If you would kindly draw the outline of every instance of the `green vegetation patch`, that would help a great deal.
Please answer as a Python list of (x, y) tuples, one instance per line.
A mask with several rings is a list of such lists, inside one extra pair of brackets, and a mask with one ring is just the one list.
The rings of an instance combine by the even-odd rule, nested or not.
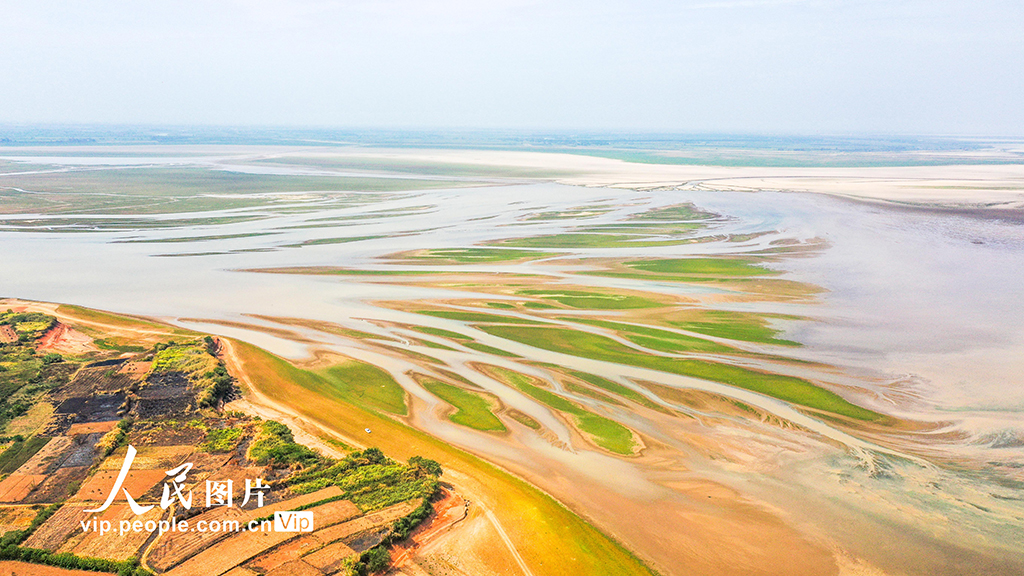
[[(19, 212), (70, 213), (143, 214), (195, 212), (291, 203), (294, 196), (286, 193), (303, 192), (329, 198), (350, 205), (371, 200), (338, 193), (347, 191), (360, 192), (381, 192), (449, 187), (464, 184), (428, 179), (296, 175), (253, 174), (189, 166), (175, 167), (147, 167), (113, 168), (105, 170), (76, 170), (48, 173), (9, 175), (4, 178), (5, 186), (45, 193), (19, 195), (20, 204), (12, 207)], [(159, 220), (150, 220), (153, 224), (160, 225)]]
[(350, 402), (376, 410), (403, 415), (407, 414), (404, 389), (393, 379), (389, 373), (373, 365), (355, 360), (349, 360), (345, 362), (317, 372), (325, 381), (335, 389), (339, 396)]
[(230, 376), (223, 362), (211, 355), (216, 345), (212, 337), (207, 336), (202, 339), (182, 344), (178, 344), (173, 341), (155, 345), (156, 352), (150, 374), (177, 372), (187, 374), (196, 393), (197, 404), (201, 407), (216, 407), (222, 399), (226, 397), (234, 386), (234, 378)]
[(420, 310), (415, 313), (442, 318), (467, 322), (483, 322), (513, 324), (540, 324), (540, 322), (514, 317), (503, 316), (485, 313), (445, 310)]
[(405, 256), (406, 259), (440, 263), (491, 263), (543, 258), (556, 255), (552, 253), (529, 250), (522, 250), (499, 248), (458, 248), (456, 249), (431, 249), (421, 255)]
[(493, 412), (492, 405), (485, 396), (430, 378), (424, 377), (419, 380), (421, 385), (430, 392), (457, 410), (447, 417), (452, 422), (475, 429), (485, 431), (506, 431), (506, 428)]
[(411, 326), (411, 329), (427, 334), (454, 340), (469, 340), (470, 338), (460, 333), (448, 330), (424, 326)]
[(770, 327), (766, 316), (751, 313), (716, 310), (702, 310), (699, 315), (700, 320), (682, 321), (667, 321), (668, 324), (685, 330), (734, 340), (790, 346), (802, 346), (799, 342), (776, 338), (779, 331)]
[(574, 393), (592, 398), (610, 404), (624, 406), (622, 402), (608, 395), (598, 392), (588, 387), (577, 384), (573, 382), (564, 382), (566, 389)]
[(648, 408), (662, 412), (671, 414), (671, 411), (652, 401), (642, 394), (621, 384), (599, 376), (582, 372), (569, 370), (569, 374), (593, 385), (635, 402)]
[(500, 241), (500, 245), (522, 248), (560, 248), (564, 249), (585, 248), (632, 248), (666, 246), (682, 244), (689, 241), (680, 238), (657, 240), (650, 240), (651, 236), (647, 235), (610, 234), (598, 233), (575, 232), (504, 240)]
[(387, 237), (384, 235), (366, 235), (364, 236), (342, 237), (324, 238), (307, 240), (299, 243), (289, 244), (283, 245), (283, 247), (296, 247), (341, 244), (376, 239)]
[(573, 290), (556, 290), (528, 289), (517, 291), (517, 294), (522, 295), (536, 296), (541, 298), (553, 300), (567, 306), (580, 309), (593, 309), (606, 310), (648, 308), (661, 307), (662, 304), (654, 300), (638, 296)]
[(352, 501), (364, 512), (369, 512), (416, 498), (429, 498), (437, 491), (437, 478), (444, 472), (436, 461), (416, 456), (411, 457), (408, 464), (402, 464), (386, 457), (378, 448), (367, 448), (366, 450), (352, 452), (340, 460), (320, 457), (301, 471), (289, 478), (287, 482), (295, 493), (310, 493), (332, 485), (337, 486), (344, 491), (340, 498)]
[(297, 463), (309, 466), (316, 463), (321, 456), (307, 447), (296, 443), (290, 430), (286, 425), (269, 420), (262, 423), (255, 438), (248, 448), (247, 457), (261, 465), (272, 464), (285, 467)]
[(165, 346), (158, 346), (159, 349), (154, 357), (151, 371), (155, 373), (174, 372), (182, 372), (187, 373), (204, 372), (211, 369), (216, 362), (214, 358), (209, 355), (205, 347), (197, 343), (177, 344), (172, 342)]
[(514, 358), (518, 358), (519, 355), (478, 342), (466, 342), (464, 346), (480, 352), (506, 357)]
[(8, 310), (7, 312), (0, 314), (0, 325), (8, 325), (14, 330), (21, 342), (30, 342), (39, 338), (54, 326), (57, 321), (55, 317), (46, 314), (33, 312), (23, 313), (16, 313)]
[(564, 320), (611, 329), (619, 332), (621, 336), (637, 344), (652, 349), (672, 353), (698, 352), (715, 353), (736, 353), (736, 349), (704, 339), (655, 328), (586, 318), (560, 318)]
[(487, 365), (487, 369), (498, 375), (502, 380), (538, 401), (554, 409), (573, 416), (580, 430), (592, 436), (595, 443), (603, 448), (619, 454), (632, 454), (634, 446), (633, 434), (628, 428), (610, 419), (591, 413), (578, 405), (554, 393), (532, 384), (530, 378), (517, 372), (503, 368)]
[(0, 453), (0, 474), (8, 474), (13, 472), (26, 462), (49, 442), (50, 438), (46, 437), (35, 436), (25, 441), (21, 441), (17, 440), (2, 453)]
[(523, 307), (530, 309), (558, 309), (559, 307), (554, 305), (543, 302), (532, 301), (528, 301), (523, 303)]
[(702, 220), (715, 218), (716, 214), (702, 210), (691, 203), (684, 203), (671, 206), (651, 210), (631, 216), (630, 220)]
[(127, 344), (125, 339), (113, 338), (107, 338), (105, 339), (94, 339), (94, 344), (101, 349), (115, 351), (123, 353), (129, 352), (134, 353), (140, 353), (145, 351), (146, 347), (131, 344)]
[(256, 237), (280, 234), (280, 232), (251, 232), (247, 233), (241, 233), (200, 236), (181, 237), (142, 239), (138, 238), (112, 241), (111, 243), (182, 243), (201, 242)]
[(239, 428), (223, 428), (209, 431), (203, 443), (199, 446), (199, 450), (206, 452), (228, 452), (234, 450), (245, 432)]
[(570, 219), (580, 219), (593, 218), (610, 212), (616, 208), (602, 205), (594, 205), (592, 206), (581, 206), (559, 211), (560, 210), (545, 211), (536, 213), (523, 219), (529, 221), (548, 221)]
[(851, 403), (834, 393), (800, 378), (763, 372), (716, 362), (692, 359), (683, 359), (646, 355), (604, 336), (558, 328), (525, 326), (492, 326), (482, 325), (477, 328), (490, 334), (543, 349), (582, 357), (640, 367), (719, 382), (760, 393), (796, 404), (861, 420), (879, 421), (885, 416)]
[(624, 263), (628, 267), (645, 272), (674, 275), (697, 275), (743, 277), (776, 275), (780, 273), (754, 264), (749, 260), (733, 258), (681, 258), (677, 259), (641, 260)]

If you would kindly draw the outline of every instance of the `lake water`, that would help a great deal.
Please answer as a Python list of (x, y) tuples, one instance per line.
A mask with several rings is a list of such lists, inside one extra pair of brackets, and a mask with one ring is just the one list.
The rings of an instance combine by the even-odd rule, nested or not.
[[(366, 204), (345, 205), (286, 202), (267, 208), (222, 211), (217, 216), (255, 215), (252, 221), (178, 228), (103, 229), (110, 217), (83, 218), (70, 229), (47, 229), (47, 215), (11, 217), (0, 230), (0, 296), (75, 304), (118, 312), (158, 317), (213, 333), (242, 338), (294, 360), (308, 356), (306, 345), (256, 331), (179, 319), (192, 318), (260, 323), (252, 314), (322, 320), (372, 332), (385, 330), (370, 320), (398, 321), (444, 327), (450, 324), (373, 305), (373, 300), (411, 300), (465, 296), (465, 292), (366, 281), (357, 276), (303, 276), (240, 271), (246, 269), (289, 266), (381, 267), (380, 257), (395, 251), (466, 246), (502, 238), (560, 232), (578, 223), (571, 220), (523, 222), (521, 217), (537, 212), (604, 203), (613, 210), (585, 224), (613, 223), (630, 213), (686, 201), (729, 217), (712, 225), (715, 234), (768, 232), (748, 241), (630, 249), (573, 249), (575, 256), (669, 256), (740, 253), (768, 247), (774, 239), (825, 240), (828, 247), (805, 257), (792, 257), (774, 265), (787, 271), (784, 278), (813, 283), (828, 290), (812, 303), (733, 303), (732, 309), (760, 309), (804, 316), (813, 320), (780, 324), (804, 347), (787, 354), (840, 367), (837, 379), (860, 388), (857, 398), (890, 414), (943, 424), (942, 433), (913, 445), (891, 442), (886, 449), (916, 457), (933, 451), (944, 458), (984, 464), (983, 472), (999, 481), (1024, 481), (1024, 307), (1024, 225), (963, 216), (890, 208), (807, 194), (613, 190), (544, 183), (395, 193)], [(793, 510), (800, 510), (799, 498), (787, 491), (802, 483), (823, 495), (817, 502), (857, 500), (840, 487), (857, 483), (862, 491), (930, 513), (940, 510), (959, 518), (970, 539), (1001, 538), (1004, 546), (1024, 545), (1011, 520), (1024, 518), (1024, 505), (989, 485), (988, 475), (974, 483), (944, 471), (888, 460), (898, 486), (859, 468), (855, 457), (841, 454), (795, 463), (764, 482), (709, 466), (705, 472), (778, 502), (789, 497)], [(416, 425), (528, 475), (527, 461), (544, 462), (560, 474), (602, 483), (612, 490), (640, 490), (649, 496), (665, 492), (639, 466), (583, 449), (569, 454), (543, 442), (523, 440), (524, 453), (431, 416), (422, 410)], [(415, 365), (377, 354), (355, 343), (304, 331), (323, 346), (386, 366), (427, 407), (437, 402), (401, 373)], [(541, 421), (563, 441), (570, 441), (569, 431), (543, 407), (466, 372), (505, 401)], [(870, 450), (873, 446), (804, 415), (792, 414), (794, 420), (841, 443)], [(644, 281), (643, 289), (698, 297), (708, 289)], [(512, 272), (559, 272), (551, 262), (487, 267)], [(635, 281), (574, 275), (573, 282), (630, 288)], [(881, 503), (862, 514), (886, 525), (898, 514)], [(745, 400), (789, 417), (783, 403), (736, 394)], [(266, 235), (181, 242), (138, 242), (155, 240), (262, 233)], [(295, 246), (316, 239), (379, 236), (357, 242)], [(865, 546), (890, 533), (877, 530), (845, 544)], [(504, 348), (547, 361), (551, 356), (506, 344)], [(916, 549), (926, 556), (933, 536), (921, 536)], [(630, 425), (657, 434), (657, 427), (634, 418)], [(936, 492), (927, 486), (940, 480), (953, 488)], [(908, 490), (917, 495), (911, 505), (899, 494)], [(955, 530), (942, 541), (963, 537)], [(624, 368), (617, 376), (639, 375)], [(83, 231), (94, 220), (99, 229)]]

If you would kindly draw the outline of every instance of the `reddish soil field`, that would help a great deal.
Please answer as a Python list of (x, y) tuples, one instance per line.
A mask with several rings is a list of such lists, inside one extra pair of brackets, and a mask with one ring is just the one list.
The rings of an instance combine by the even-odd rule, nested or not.
[(113, 429), (117, 424), (117, 420), (110, 420), (112, 421), (77, 423), (72, 425), (69, 429), (67, 433), (68, 436), (72, 436), (84, 434), (99, 433), (106, 433)]
[(70, 496), (70, 492), (75, 482), (81, 482), (87, 476), (89, 468), (85, 466), (60, 468), (47, 476), (45, 481), (36, 487), (28, 497), (22, 501), (27, 504), (46, 503), (53, 503), (61, 501)]
[(84, 334), (73, 329), (62, 323), (58, 323), (39, 339), (37, 346), (37, 351), (49, 351), (64, 352), (74, 354), (80, 354), (96, 349), (92, 344), (92, 339)]
[(30, 507), (18, 506), (0, 507), (0, 534), (13, 530), (19, 530), (27, 527), (38, 512)]
[[(212, 545), (224, 539), (226, 535), (221, 533), (201, 532), (191, 532), (181, 534), (166, 533), (158, 538), (146, 560), (147, 564), (158, 570), (166, 570), (208, 548)], [(343, 494), (339, 487), (334, 486), (309, 494), (300, 496), (252, 510), (244, 510), (237, 508), (216, 508), (189, 519), (189, 524), (193, 526), (200, 521), (236, 519), (244, 524), (251, 520), (273, 515), (275, 511), (287, 510)]]
[(48, 470), (53, 464), (58, 464), (66, 452), (74, 447), (74, 442), (72, 438), (65, 436), (58, 436), (53, 438), (20, 467), (16, 472), (21, 474), (38, 475), (46, 474)]
[[(295, 533), (283, 532), (247, 532), (231, 536), (187, 559), (174, 569), (168, 572), (168, 576), (208, 576), (222, 573), (300, 535)], [(311, 508), (316, 518), (320, 517), (322, 507)], [(326, 543), (318, 531), (312, 535)], [(343, 509), (336, 507), (331, 508), (336, 513), (341, 513)], [(377, 516), (391, 509), (386, 509), (373, 515)], [(403, 513), (399, 513), (398, 517), (408, 513), (408, 509)], [(404, 503), (395, 506), (404, 508)], [(329, 522), (331, 518), (325, 518), (324, 522)], [(294, 506), (288, 506), (284, 510)]]
[[(114, 485), (119, 470), (99, 470), (86, 482), (71, 500), (75, 501), (104, 502)], [(166, 478), (165, 470), (130, 470), (123, 485), (136, 500)], [(120, 490), (116, 496), (115, 501), (125, 502), (124, 491)]]
[(104, 573), (89, 571), (72, 570), (43, 565), (12, 561), (0, 561), (0, 576), (97, 576)]
[(266, 573), (266, 576), (322, 576), (322, 572), (314, 568), (301, 560), (296, 560), (279, 567)]
[(408, 539), (396, 547), (392, 555), (392, 564), (397, 568), (409, 562), (421, 547), (443, 535), (456, 523), (464, 519), (467, 514), (467, 506), (465, 500), (456, 493), (446, 487), (442, 487), (442, 499), (433, 504), (434, 512), (410, 534)]
[(48, 550), (56, 550), (71, 534), (80, 529), (80, 520), (84, 520), (90, 515), (83, 511), (92, 505), (80, 504), (66, 504), (45, 522), (25, 541), (24, 546)]
[[(270, 571), (289, 562), (299, 559), (303, 555), (319, 549), (330, 542), (319, 536), (320, 532), (315, 532), (289, 541), (271, 550), (260, 555), (245, 565), (259, 572)], [(314, 526), (318, 528), (330, 526), (361, 515), (361, 511), (349, 501), (336, 501), (313, 508), (314, 514)]]
[(34, 488), (45, 480), (47, 476), (38, 474), (25, 474), (13, 473), (0, 483), (0, 502), (15, 503), (21, 502)]
[(302, 558), (306, 563), (328, 574), (338, 571), (345, 559), (357, 553), (342, 542), (335, 542)]
[[(91, 532), (86, 533), (74, 543), (70, 541), (60, 548), (60, 551), (68, 551), (80, 556), (97, 557), (118, 560), (125, 560), (135, 556), (144, 543), (149, 539), (151, 533), (146, 531), (129, 531), (123, 534)], [(164, 510), (157, 507), (142, 515), (138, 516), (133, 513), (128, 506), (112, 506), (98, 517), (102, 520), (109, 520), (113, 526), (118, 526), (121, 520), (132, 522), (136, 520), (146, 521), (151, 520), (159, 520), (164, 514)]]

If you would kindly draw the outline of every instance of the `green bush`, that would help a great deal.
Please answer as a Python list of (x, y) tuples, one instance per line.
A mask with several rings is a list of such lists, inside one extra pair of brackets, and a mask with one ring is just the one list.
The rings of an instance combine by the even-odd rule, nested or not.
[(286, 466), (297, 463), (307, 466), (314, 466), (323, 459), (319, 454), (305, 446), (295, 443), (292, 433), (287, 426), (274, 421), (264, 421), (256, 441), (249, 447), (249, 458), (262, 465), (272, 464), (280, 466)]
[(419, 467), (427, 473), (435, 477), (439, 477), (444, 473), (439, 463), (433, 460), (421, 457), (422, 456), (414, 456), (409, 459), (409, 464), (412, 466)]
[(366, 559), (365, 561), (368, 572), (372, 573), (382, 571), (390, 565), (390, 555), (386, 547), (378, 546), (365, 553)]
[(243, 433), (242, 429), (234, 428), (226, 428), (224, 429), (210, 430), (207, 435), (204, 441), (199, 447), (200, 450), (208, 452), (227, 452), (233, 450), (237, 445)]

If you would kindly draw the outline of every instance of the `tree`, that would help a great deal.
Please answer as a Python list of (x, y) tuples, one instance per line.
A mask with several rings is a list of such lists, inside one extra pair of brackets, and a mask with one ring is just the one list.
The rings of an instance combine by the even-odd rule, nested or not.
[(422, 456), (414, 456), (409, 459), (409, 464), (420, 468), (432, 475), (436, 477), (439, 477), (444, 473), (439, 463), (433, 460), (421, 457)]

